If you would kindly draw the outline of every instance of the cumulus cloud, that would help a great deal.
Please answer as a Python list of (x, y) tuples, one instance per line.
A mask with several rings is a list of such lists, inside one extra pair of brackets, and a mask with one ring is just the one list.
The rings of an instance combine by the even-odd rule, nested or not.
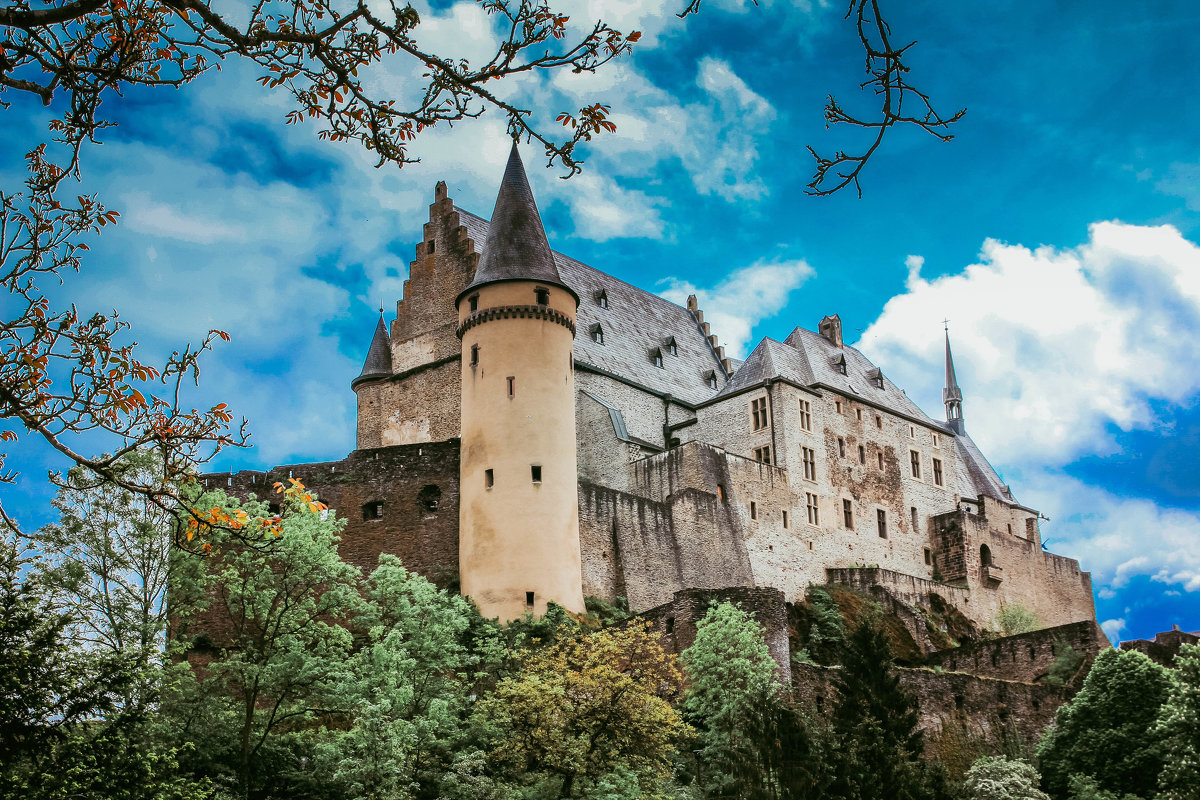
[(858, 346), (879, 363), (929, 411), (940, 407), (942, 341), (939, 320), (949, 316), (958, 380), (963, 389), (966, 426), (1023, 500), (1051, 516), (1043, 535), (1057, 540), (1052, 549), (1080, 559), (1105, 597), (1144, 575), (1175, 590), (1200, 591), (1200, 515), (1080, 482), (1061, 469), (1079, 457), (1112, 454), (1119, 447), (1111, 431), (1155, 428), (1154, 404), (1184, 404), (1200, 393), (1200, 249), (1171, 226), (1147, 227), (1104, 221), (1091, 226), (1089, 240), (1075, 249), (1031, 248), (994, 241), (985, 242), (979, 261), (959, 272), (928, 280), (921, 276), (922, 259), (910, 256), (905, 293), (889, 300), (879, 318), (866, 330)]
[(733, 272), (712, 288), (699, 288), (690, 282), (674, 278), (665, 279), (666, 288), (660, 293), (664, 298), (683, 305), (689, 295), (696, 294), (699, 305), (712, 329), (731, 357), (742, 358), (747, 354), (753, 328), (760, 322), (776, 315), (787, 305), (790, 293), (815, 273), (804, 260), (779, 260), (761, 260)]
[(1120, 634), (1126, 627), (1126, 621), (1122, 618), (1108, 619), (1101, 623), (1101, 628), (1112, 643), (1120, 641)]

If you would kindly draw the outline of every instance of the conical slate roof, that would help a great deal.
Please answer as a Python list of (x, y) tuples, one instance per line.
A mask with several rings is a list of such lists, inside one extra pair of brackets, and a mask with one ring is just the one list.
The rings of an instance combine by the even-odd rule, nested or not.
[(514, 142), (501, 184), (474, 280), (460, 295), (458, 299), (482, 285), (504, 281), (536, 281), (560, 286), (575, 294), (561, 279), (515, 142)]
[(361, 373), (351, 384), (352, 389), (360, 382), (371, 379), (388, 377), (392, 376), (392, 359), (390, 341), (382, 311)]
[(957, 384), (948, 334), (948, 329), (946, 333), (945, 352), (945, 376), (946, 384), (943, 393), (944, 402), (948, 402), (952, 400), (962, 401), (962, 395), (961, 390)]

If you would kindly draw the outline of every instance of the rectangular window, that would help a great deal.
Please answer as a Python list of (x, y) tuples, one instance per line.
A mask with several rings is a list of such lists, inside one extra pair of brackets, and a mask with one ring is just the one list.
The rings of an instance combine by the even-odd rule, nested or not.
[(752, 520), (757, 520), (757, 507), (755, 501), (750, 501), (750, 516)]
[(845, 442), (842, 437), (838, 437), (837, 441), (838, 447), (839, 457), (845, 457)]
[(918, 512), (916, 507), (911, 507), (910, 510), (911, 515), (912, 529), (914, 533), (918, 532), (919, 525), (918, 522)]
[(882, 416), (876, 413), (875, 418), (876, 425), (878, 429), (882, 429)]
[(535, 593), (531, 591), (527, 591), (525, 594), (526, 598), (526, 605), (531, 608), (535, 603)]
[(884, 467), (884, 455), (882, 450), (878, 450), (877, 453), (878, 468), (882, 470)]
[(492, 469), (485, 469), (485, 484), (486, 488), (492, 488), (494, 485), (494, 473)]
[(751, 406), (752, 414), (752, 430), (760, 430), (766, 428), (768, 424), (767, 409), (767, 399), (764, 397), (752, 400)]
[(848, 499), (843, 499), (843, 515), (844, 527), (853, 530), (854, 525), (852, 502)]
[(544, 288), (535, 288), (535, 294), (537, 305), (545, 306), (549, 304), (549, 290)]
[(806, 400), (800, 400), (800, 426), (801, 430), (808, 431), (812, 431), (811, 407), (810, 402)]
[(940, 459), (934, 458), (932, 459), (934, 483), (938, 486), (942, 486), (943, 482), (942, 463)]
[(919, 480), (921, 476), (921, 462), (920, 453), (917, 451), (910, 451), (910, 458), (912, 477)]
[(862, 410), (860, 409), (856, 409), (856, 415), (857, 421), (861, 421), (862, 419)]
[(934, 431), (932, 434), (932, 443), (934, 447), (938, 447), (940, 444), (940, 435)]
[(865, 464), (866, 460), (865, 451), (865, 447), (862, 445), (858, 445), (858, 452), (860, 464)]
[(506, 378), (507, 386), (507, 393), (510, 398), (514, 396), (515, 388), (515, 376), (510, 376)]
[(932, 556), (930, 548), (924, 548), (924, 562), (927, 566), (932, 564)]
[(472, 345), (471, 350), (470, 366), (477, 366), (479, 362), (479, 345)]
[(816, 480), (815, 458), (815, 450), (807, 447), (802, 447), (803, 474), (805, 479), (810, 480)]
[(806, 506), (809, 524), (815, 526), (819, 525), (819, 510), (818, 495), (811, 493), (806, 493)]
[(788, 513), (785, 509), (782, 513), (783, 528), (786, 529), (788, 528)]
[(842, 413), (842, 400), (835, 400), (835, 409), (838, 414)]
[(916, 439), (915, 430), (915, 426), (910, 426), (910, 438)]
[(766, 446), (754, 449), (754, 457), (756, 461), (767, 464), (771, 464), (771, 455), (769, 446)]
[(531, 478), (534, 483), (541, 483), (542, 479), (542, 467), (539, 465), (531, 465)]
[(878, 534), (880, 538), (887, 538), (887, 526), (886, 511), (882, 509), (877, 509), (877, 518)]
[(478, 310), (478, 305), (479, 295), (475, 294), (477, 295), (472, 295), (469, 299), (469, 308), (470, 312), (474, 312)]

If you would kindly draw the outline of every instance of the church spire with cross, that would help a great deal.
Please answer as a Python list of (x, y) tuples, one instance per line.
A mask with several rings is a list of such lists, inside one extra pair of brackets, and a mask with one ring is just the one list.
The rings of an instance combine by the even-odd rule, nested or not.
[(962, 392), (957, 383), (948, 332), (948, 320), (943, 320), (945, 328), (945, 386), (943, 390), (943, 401), (946, 408), (946, 419), (950, 426), (958, 433), (964, 433), (964, 424), (962, 414)]

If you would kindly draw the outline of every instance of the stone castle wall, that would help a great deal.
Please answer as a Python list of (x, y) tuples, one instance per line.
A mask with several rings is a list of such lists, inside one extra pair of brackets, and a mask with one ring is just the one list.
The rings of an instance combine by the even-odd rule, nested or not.
[(1111, 646), (1095, 621), (1091, 620), (1047, 628), (988, 641), (984, 641), (929, 655), (927, 661), (930, 666), (940, 666), (947, 671), (966, 672), (979, 676), (1033, 683), (1045, 677), (1056, 657), (1055, 648), (1069, 646), (1085, 658), (1080, 670), (1084, 673), (1097, 653)]

